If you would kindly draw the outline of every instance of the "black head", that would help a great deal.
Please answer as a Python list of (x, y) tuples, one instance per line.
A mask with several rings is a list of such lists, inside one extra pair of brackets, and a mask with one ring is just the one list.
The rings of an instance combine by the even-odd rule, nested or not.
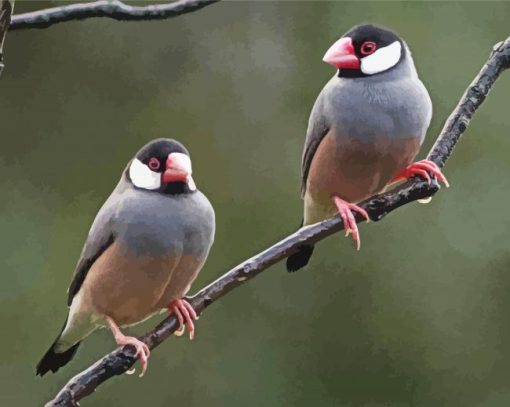
[(175, 140), (162, 138), (151, 141), (139, 150), (129, 165), (126, 171), (126, 178), (137, 188), (167, 194), (172, 194), (187, 193), (195, 191), (196, 187), (191, 176), (192, 172), (191, 161), (188, 150), (180, 143)]
[(367, 24), (354, 27), (345, 34), (338, 41), (334, 43), (326, 53), (323, 60), (339, 69), (339, 77), (361, 77), (374, 75), (391, 69), (399, 64), (406, 57), (406, 48), (402, 40), (393, 32), (387, 29)]

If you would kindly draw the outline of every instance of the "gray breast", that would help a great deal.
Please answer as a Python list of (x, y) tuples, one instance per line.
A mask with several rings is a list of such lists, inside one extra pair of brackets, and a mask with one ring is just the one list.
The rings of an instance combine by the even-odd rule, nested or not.
[(115, 217), (114, 232), (120, 244), (125, 246), (129, 251), (139, 255), (168, 256), (174, 256), (191, 255), (195, 257), (205, 257), (213, 241), (215, 226), (215, 221), (213, 208), (205, 196), (199, 191), (190, 194), (164, 195), (158, 193), (131, 189), (124, 192)]
[(403, 138), (418, 137), (422, 142), (430, 122), (432, 113), (432, 105), (427, 90), (414, 72), (410, 71), (408, 66), (403, 65), (385, 73), (363, 78), (332, 78), (324, 90), (328, 94), (325, 98), (324, 114), (335, 133), (349, 136), (367, 142), (377, 137), (386, 136), (394, 138)]

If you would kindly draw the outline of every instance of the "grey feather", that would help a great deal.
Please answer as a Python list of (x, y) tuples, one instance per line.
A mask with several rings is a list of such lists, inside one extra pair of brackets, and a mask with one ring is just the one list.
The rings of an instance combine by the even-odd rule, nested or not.
[(190, 255), (198, 257), (207, 257), (214, 236), (215, 226), (213, 208), (205, 196), (198, 190), (189, 194), (165, 195), (137, 189), (130, 187), (117, 197), (115, 220), (113, 224), (113, 231), (121, 245), (126, 247), (135, 254), (154, 256), (165, 254), (172, 255)]
[(68, 289), (68, 306), (70, 306), (74, 297), (80, 289), (91, 266), (97, 259), (114, 241), (114, 237), (112, 225), (113, 216), (115, 211), (116, 191), (118, 186), (98, 212), (89, 232), (73, 275), (72, 280)]

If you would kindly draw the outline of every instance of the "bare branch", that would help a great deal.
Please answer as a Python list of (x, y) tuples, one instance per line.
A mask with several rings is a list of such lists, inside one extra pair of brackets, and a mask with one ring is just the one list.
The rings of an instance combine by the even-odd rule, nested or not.
[[(240, 264), (206, 287), (189, 299), (198, 314), (215, 301), (219, 299), (235, 288), (243, 284), (279, 261), (294, 253), (303, 244), (315, 243), (344, 228), (341, 220), (338, 216), (313, 225), (302, 228), (271, 247)], [(510, 37), (505, 41), (497, 44), (483, 68), (468, 88), (446, 123), (428, 157), (439, 166), (443, 167), (466, 128), (474, 113), (482, 103), (500, 74), (510, 66)], [(113, 351), (70, 380), (53, 401), (48, 402), (47, 406), (77, 406), (77, 401), (92, 393), (103, 382), (114, 376), (126, 372), (136, 361), (132, 347), (127, 346)], [(361, 204), (373, 220), (379, 220), (394, 210), (408, 203), (431, 196), (440, 189), (436, 181), (430, 185), (419, 179), (414, 179), (389, 192), (372, 197)], [(175, 317), (171, 316), (162, 321), (155, 329), (141, 338), (152, 349), (159, 345), (177, 329), (177, 321)], [(363, 219), (358, 214), (356, 218), (359, 223)]]
[(106, 17), (121, 21), (161, 20), (170, 18), (195, 11), (221, 0), (178, 0), (172, 3), (142, 6), (130, 6), (125, 4), (118, 0), (100, 0), (95, 2), (74, 4), (15, 15), (12, 18), (9, 30), (11, 31), (20, 29), (39, 28), (39, 29), (46, 28), (58, 23), (74, 20), (81, 20), (96, 17)]
[(7, 30), (9, 26), (14, 5), (14, 0), (2, 0), (0, 8), (0, 75), (4, 67), (3, 56), (3, 46)]
[(485, 99), (494, 83), (502, 72), (510, 67), (510, 37), (503, 41), (501, 41), (493, 47), (492, 53), (485, 65), (466, 90), (459, 103), (447, 120), (437, 140), (432, 149), (429, 153), (428, 158), (436, 163), (439, 167), (443, 167), (450, 156), (456, 144), (468, 125), (473, 115)]

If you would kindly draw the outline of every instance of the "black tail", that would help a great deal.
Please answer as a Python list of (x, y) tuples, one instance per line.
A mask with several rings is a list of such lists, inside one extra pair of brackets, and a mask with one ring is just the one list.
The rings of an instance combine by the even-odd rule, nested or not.
[[(44, 376), (50, 369), (54, 374), (60, 368), (68, 363), (74, 356), (80, 343), (80, 341), (67, 350), (63, 352), (59, 353), (55, 352), (55, 347), (60, 337), (60, 333), (59, 335), (50, 348), (45, 354), (39, 362), (36, 367), (36, 375)], [(67, 320), (64, 326), (65, 327)]]
[(292, 255), (288, 257), (286, 264), (288, 272), (294, 272), (306, 266), (308, 263), (313, 253), (314, 246), (310, 245), (305, 245), (300, 247), (298, 251)]

